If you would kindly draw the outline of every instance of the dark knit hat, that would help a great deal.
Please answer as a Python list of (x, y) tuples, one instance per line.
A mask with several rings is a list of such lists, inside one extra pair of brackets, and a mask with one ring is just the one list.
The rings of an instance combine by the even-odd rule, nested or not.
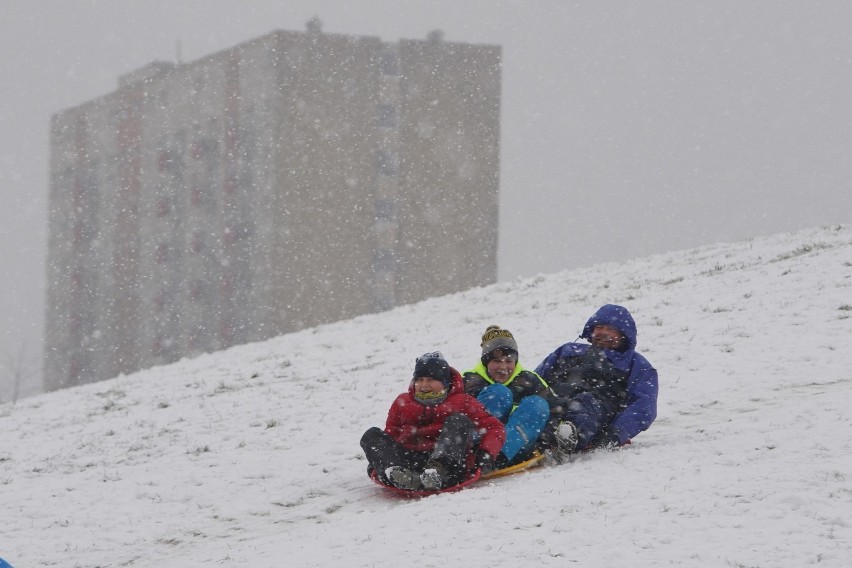
[(482, 337), (481, 348), (482, 346), (482, 360), (484, 365), (488, 363), (494, 350), (501, 349), (505, 351), (512, 352), (516, 355), (518, 354), (518, 345), (510, 331), (503, 329), (496, 325), (491, 325), (486, 330)]
[(413, 375), (413, 378), (424, 377), (429, 377), (441, 381), (447, 389), (450, 387), (452, 378), (449, 365), (441, 353), (436, 351), (424, 354), (417, 358)]

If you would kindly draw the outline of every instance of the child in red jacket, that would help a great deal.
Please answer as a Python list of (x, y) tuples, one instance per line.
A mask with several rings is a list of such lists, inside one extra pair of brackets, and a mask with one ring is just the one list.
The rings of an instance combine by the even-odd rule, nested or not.
[(369, 472), (374, 471), (382, 482), (407, 490), (436, 490), (455, 485), (465, 480), (476, 467), (493, 468), (494, 459), (505, 441), (505, 430), (503, 424), (486, 411), (480, 402), (465, 393), (459, 372), (450, 366), (438, 351), (417, 358), (413, 375), (407, 392), (400, 394), (391, 405), (384, 430), (374, 426), (365, 432), (360, 442), (369, 463)]

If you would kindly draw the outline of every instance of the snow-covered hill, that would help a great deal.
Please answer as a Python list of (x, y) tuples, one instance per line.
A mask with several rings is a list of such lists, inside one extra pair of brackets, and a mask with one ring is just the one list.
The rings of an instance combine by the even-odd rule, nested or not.
[[(852, 347), (852, 227), (836, 226), (690, 250), (494, 285), (309, 330), (100, 383), (0, 405), (0, 555), (16, 567), (363, 566), (389, 567), (600, 566), (722, 566), (753, 567), (852, 566)], [(406, 387), (417, 354), (438, 349), (461, 371), (478, 360), (480, 335), (488, 324), (500, 324), (516, 334), (525, 366), (533, 367), (553, 348), (576, 337), (587, 317), (602, 303), (622, 303), (634, 313), (639, 329), (638, 349), (659, 369), (661, 390), (658, 421), (624, 450), (596, 453), (569, 464), (488, 482), (462, 492), (409, 502), (391, 498), (368, 481), (358, 439), (369, 426), (382, 425), (392, 398)]]

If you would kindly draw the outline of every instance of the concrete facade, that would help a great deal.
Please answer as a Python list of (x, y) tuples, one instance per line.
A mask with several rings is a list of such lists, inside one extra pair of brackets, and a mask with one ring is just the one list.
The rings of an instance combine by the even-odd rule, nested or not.
[(51, 169), (45, 364), (45, 389), (50, 390), (98, 380), (202, 353), (495, 282), (499, 183), (500, 47), (446, 42), (435, 32), (426, 39), (386, 43), (377, 38), (325, 34), (314, 21), (305, 32), (278, 31), (187, 64), (157, 62), (120, 78), (118, 91), (53, 116), (51, 127)]

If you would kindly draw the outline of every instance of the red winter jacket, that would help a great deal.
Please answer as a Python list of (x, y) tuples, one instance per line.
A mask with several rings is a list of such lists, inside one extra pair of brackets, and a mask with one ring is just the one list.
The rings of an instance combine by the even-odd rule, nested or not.
[(484, 407), (475, 397), (465, 394), (461, 377), (458, 371), (451, 366), (452, 382), (449, 394), (445, 400), (435, 405), (425, 405), (415, 399), (414, 380), (410, 383), (408, 392), (399, 395), (392, 404), (387, 419), (385, 430), (391, 437), (408, 449), (421, 452), (432, 452), (445, 419), (453, 414), (463, 414), (473, 421), (481, 436), (479, 447), (493, 456), (497, 455), (505, 440), (505, 428), (501, 422), (486, 411)]

